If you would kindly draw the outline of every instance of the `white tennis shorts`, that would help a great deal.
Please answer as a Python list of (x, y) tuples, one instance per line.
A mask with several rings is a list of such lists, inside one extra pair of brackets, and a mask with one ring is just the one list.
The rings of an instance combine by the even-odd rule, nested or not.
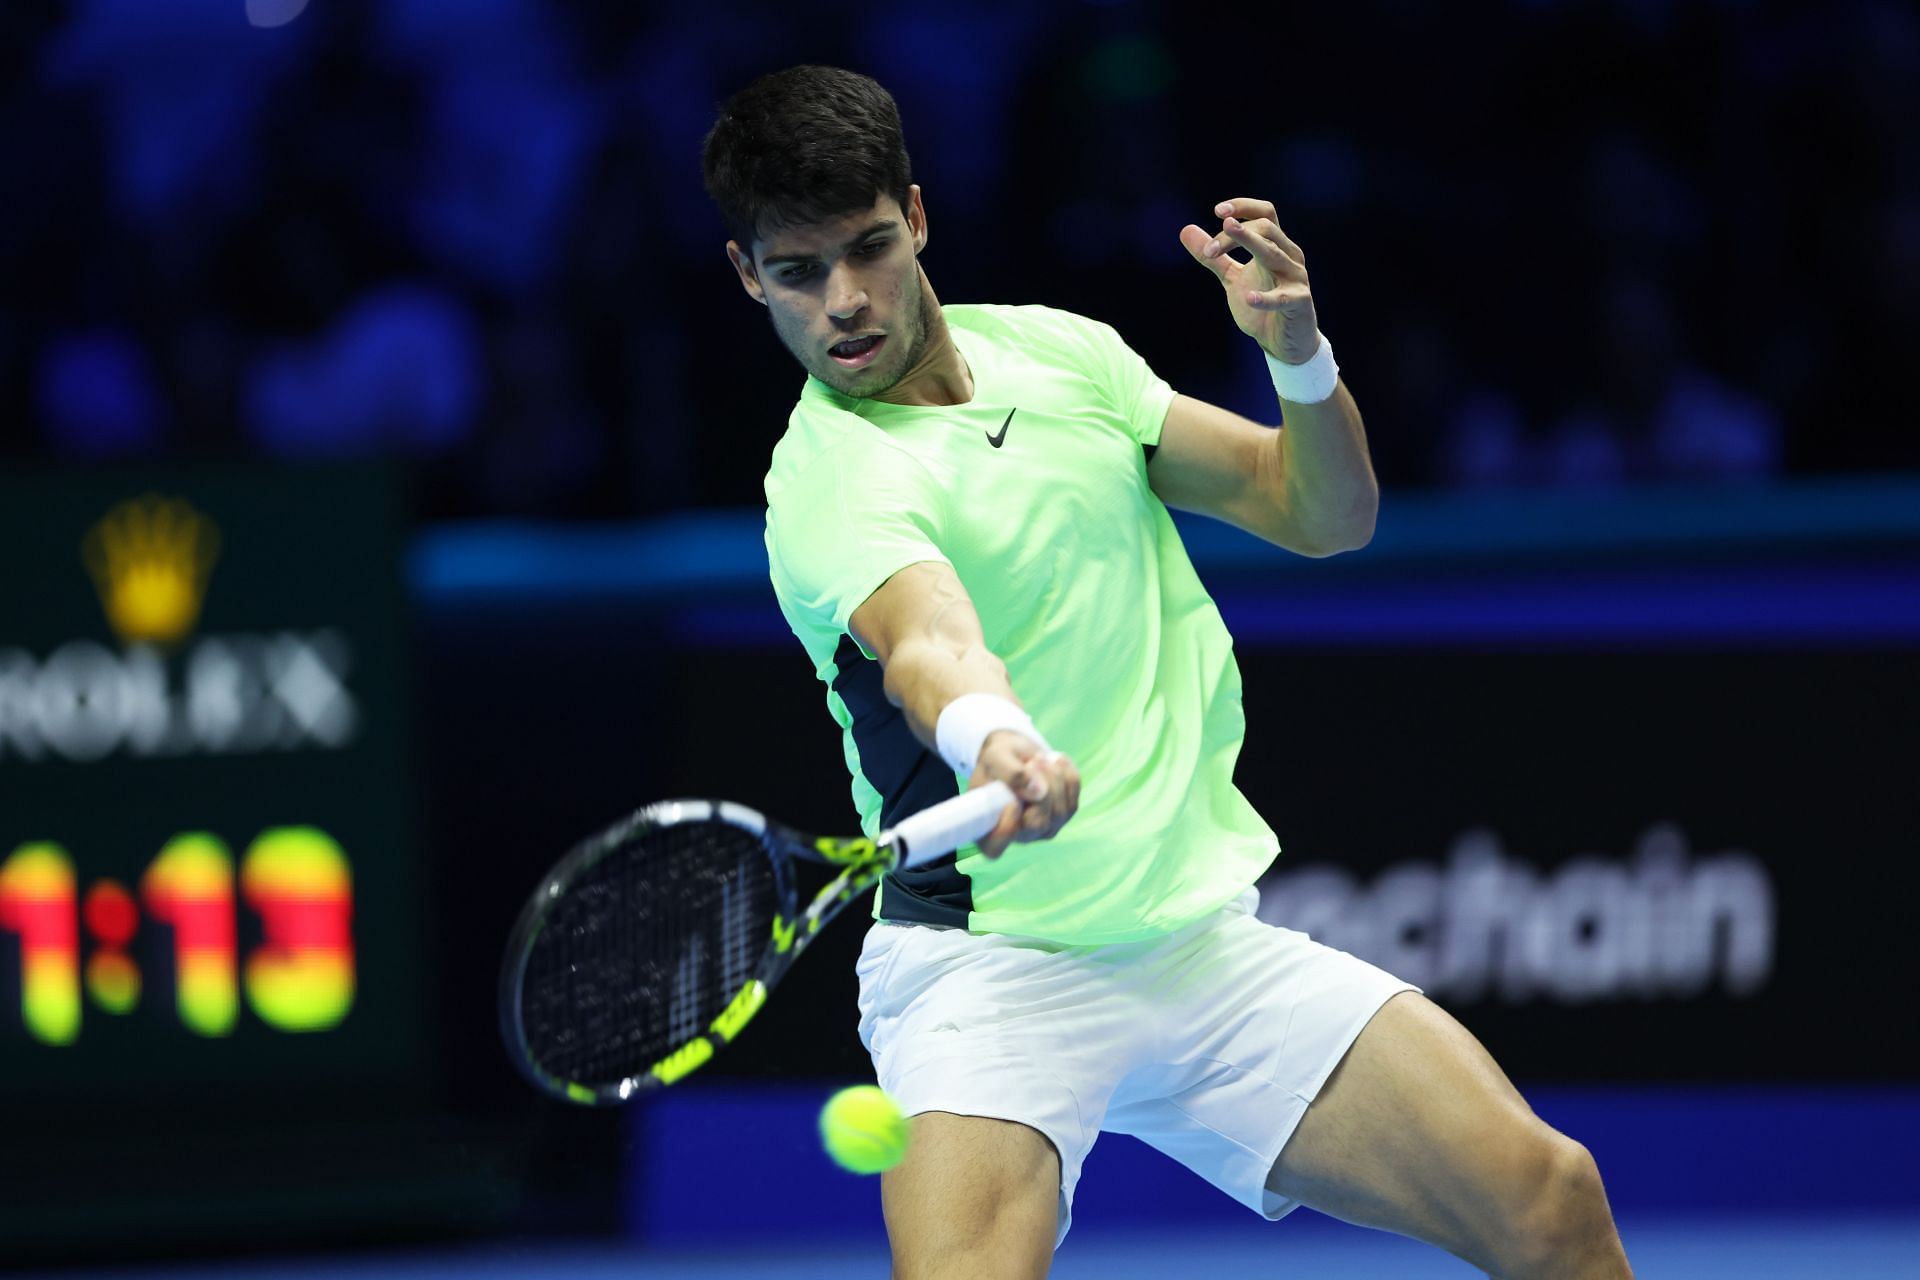
[(1308, 1106), (1371, 1017), (1394, 994), (1418, 989), (1364, 961), (1255, 918), (1259, 892), (1251, 887), (1220, 911), (1173, 934), (1131, 943), (1085, 946), (882, 921), (870, 928), (858, 965), (861, 1038), (874, 1060), (878, 1081), (910, 1115), (935, 1111), (1019, 1121), (1049, 1138), (1062, 1164), (1057, 1246), (1070, 1227), (1072, 1196), (1085, 1158), (1101, 1130), (1133, 1135), (1175, 1159), (1252, 1210), (1276, 1220), (1298, 1206), (1265, 1190), (1266, 1177)]

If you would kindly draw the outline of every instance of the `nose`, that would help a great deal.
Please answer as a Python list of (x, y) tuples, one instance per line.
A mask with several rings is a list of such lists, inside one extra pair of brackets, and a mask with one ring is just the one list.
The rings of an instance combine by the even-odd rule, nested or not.
[(829, 314), (836, 319), (850, 319), (866, 308), (870, 302), (867, 293), (850, 270), (839, 266), (832, 273), (829, 279), (826, 304)]

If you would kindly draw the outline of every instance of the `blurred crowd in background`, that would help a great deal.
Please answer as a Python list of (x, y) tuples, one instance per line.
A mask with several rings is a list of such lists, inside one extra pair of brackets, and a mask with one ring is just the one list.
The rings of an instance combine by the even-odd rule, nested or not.
[(1047, 302), (1112, 322), (1175, 388), (1272, 421), (1265, 368), (1176, 234), (1226, 196), (1266, 196), (1308, 254), (1322, 321), (1366, 413), (1385, 484), (1479, 488), (1607, 486), (1920, 466), (1908, 353), (1920, 322), (1920, 10), (1894, 0), (1819, 3), (1526, 0), (1467, 8), (1367, 0), (1308, 7), (937, 0), (887, 9), (736, 3), (671, 6), (616, 0), (280, 0), (282, 26), (250, 24), (244, 0), (8, 0), (0, 9), (0, 461), (404, 457), (423, 517), (631, 518), (698, 504), (750, 505), (802, 376), (733, 279), (700, 179), (699, 145), (720, 101), (757, 74), (802, 61), (833, 62), (875, 75), (897, 96), (931, 224), (925, 268), (945, 301)]

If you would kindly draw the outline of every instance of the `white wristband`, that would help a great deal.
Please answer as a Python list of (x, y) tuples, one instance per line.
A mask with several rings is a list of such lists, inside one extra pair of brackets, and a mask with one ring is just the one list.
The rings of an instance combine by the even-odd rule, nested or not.
[(1040, 744), (1043, 750), (1050, 750), (1025, 711), (1009, 699), (989, 693), (968, 693), (955, 698), (940, 713), (935, 728), (936, 746), (940, 754), (959, 774), (970, 779), (974, 773), (982, 746), (989, 735), (1003, 729), (1018, 732)]
[(1269, 353), (1266, 357), (1275, 389), (1281, 400), (1296, 404), (1311, 404), (1323, 402), (1332, 395), (1337, 385), (1339, 372), (1330, 344), (1324, 334), (1319, 334), (1319, 345), (1312, 357), (1300, 364), (1290, 364), (1280, 361)]

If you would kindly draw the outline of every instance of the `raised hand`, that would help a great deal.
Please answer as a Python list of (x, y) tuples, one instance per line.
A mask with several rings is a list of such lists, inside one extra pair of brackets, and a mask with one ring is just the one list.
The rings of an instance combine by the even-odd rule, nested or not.
[[(1239, 198), (1221, 202), (1214, 211), (1222, 220), (1220, 233), (1211, 235), (1195, 224), (1184, 226), (1179, 241), (1197, 261), (1212, 270), (1225, 289), (1230, 310), (1238, 326), (1277, 359), (1289, 364), (1305, 363), (1319, 345), (1317, 322), (1303, 252), (1278, 225), (1274, 205), (1264, 200)], [(1244, 262), (1229, 252), (1238, 246), (1249, 256)]]

